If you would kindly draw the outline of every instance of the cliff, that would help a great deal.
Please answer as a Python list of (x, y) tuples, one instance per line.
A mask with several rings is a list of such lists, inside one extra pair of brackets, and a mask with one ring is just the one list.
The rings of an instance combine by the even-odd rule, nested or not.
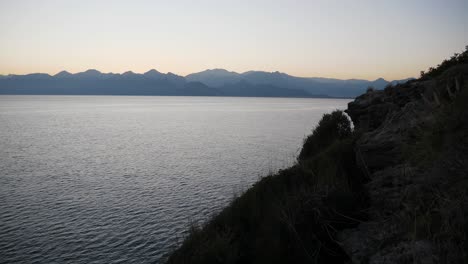
[(341, 110), (325, 115), (311, 135), (306, 140), (295, 166), (263, 178), (202, 227), (193, 227), (182, 245), (168, 259), (168, 263), (468, 263), (468, 207), (468, 50), (425, 73), (420, 79), (387, 87), (383, 90), (369, 90), (349, 104), (346, 112), (354, 124), (354, 128)]
[(361, 134), (354, 147), (359, 166), (366, 174), (368, 181), (365, 186), (370, 204), (367, 212), (369, 219), (353, 229), (341, 231), (338, 236), (343, 248), (355, 263), (462, 263), (467, 261), (468, 195), (467, 191), (468, 183), (468, 64), (460, 64), (452, 67), (436, 77), (410, 82), (380, 91), (370, 91), (349, 104), (347, 112)]

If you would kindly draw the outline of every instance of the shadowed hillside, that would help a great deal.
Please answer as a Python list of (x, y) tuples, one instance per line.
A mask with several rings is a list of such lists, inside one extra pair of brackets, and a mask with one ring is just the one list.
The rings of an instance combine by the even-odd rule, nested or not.
[(381, 91), (370, 89), (348, 105), (346, 112), (354, 123), (354, 130), (346, 115), (340, 111), (324, 115), (312, 134), (306, 138), (296, 165), (263, 178), (213, 218), (201, 227), (193, 226), (183, 244), (168, 257), (167, 263), (468, 263), (467, 249), (468, 219), (468, 114), (468, 46), (467, 50), (423, 74), (421, 78), (402, 84), (390, 85)]

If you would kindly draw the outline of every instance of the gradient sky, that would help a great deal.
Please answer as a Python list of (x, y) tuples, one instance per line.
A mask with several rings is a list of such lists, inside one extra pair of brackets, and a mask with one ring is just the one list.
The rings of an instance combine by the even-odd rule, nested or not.
[(222, 68), (239, 72), (250, 70), (279, 71), (298, 76), (319, 77), (375, 79), (381, 77), (388, 79), (398, 79), (419, 75), (420, 71), (436, 65), (454, 53), (463, 51), (468, 42), (468, 0), (462, 0), (367, 0), (344, 0), (340, 1), (320, 0), (309, 0), (259, 1), (255, 0), (179, 1), (175, 0), (157, 1), (130, 0), (126, 1), (6, 0), (0, 0), (0, 74), (20, 74), (38, 72), (54, 74), (62, 70), (77, 72), (92, 68), (105, 72), (123, 72), (129, 70), (141, 73), (153, 68), (163, 72), (173, 72), (181, 75), (213, 68)]

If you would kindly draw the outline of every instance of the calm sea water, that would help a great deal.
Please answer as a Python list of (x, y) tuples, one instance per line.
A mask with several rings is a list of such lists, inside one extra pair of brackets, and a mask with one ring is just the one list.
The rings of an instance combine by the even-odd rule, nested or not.
[(304, 137), (309, 134), (322, 115), (335, 109), (344, 109), (349, 100), (315, 99), (191, 97), (60, 96), (0, 96), (0, 263), (160, 263), (174, 247), (181, 242), (190, 223), (202, 221), (222, 208), (237, 194), (268, 173), (292, 164), (300, 149)]

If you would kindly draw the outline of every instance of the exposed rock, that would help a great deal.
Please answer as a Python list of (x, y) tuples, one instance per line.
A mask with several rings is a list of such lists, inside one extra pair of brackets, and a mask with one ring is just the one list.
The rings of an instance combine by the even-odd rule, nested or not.
[(431, 70), (428, 76), (402, 84), (387, 87), (382, 91), (370, 90), (350, 103), (346, 112), (354, 122), (356, 133), (351, 133), (351, 125), (347, 117), (340, 111), (325, 115), (312, 135), (307, 138), (296, 165), (277, 174), (265, 177), (199, 230), (195, 229), (180, 248), (173, 253), (167, 263), (358, 263), (373, 264), (396, 263), (420, 264), (445, 263), (468, 263), (468, 160), (468, 65), (458, 64)]
[[(457, 120), (458, 127), (452, 128), (450, 140), (457, 142), (444, 143), (443, 155), (435, 162), (424, 167), (414, 167), (404, 155), (406, 149), (414, 146), (416, 139), (421, 140), (421, 134), (431, 128), (436, 127), (437, 117), (445, 106), (451, 104), (468, 86), (468, 65), (460, 65), (451, 68), (436, 78), (422, 81), (415, 81), (387, 88), (383, 91), (370, 91), (349, 103), (347, 112), (355, 124), (356, 130), (362, 133), (355, 146), (357, 163), (366, 174), (369, 180), (365, 187), (370, 199), (370, 206), (368, 210), (369, 221), (361, 223), (358, 227), (342, 231), (337, 238), (354, 263), (459, 263), (464, 253), (460, 246), (450, 240), (425, 239), (436, 233), (447, 233), (453, 236), (453, 230), (442, 230), (451, 218), (450, 214), (457, 214), (461, 211), (456, 209), (456, 204), (467, 204), (464, 200), (456, 201), (457, 197), (451, 194), (457, 193), (466, 198), (466, 193), (453, 182), (468, 182), (468, 132), (468, 115), (465, 110), (459, 116), (449, 117)], [(446, 197), (442, 202), (440, 197)]]

